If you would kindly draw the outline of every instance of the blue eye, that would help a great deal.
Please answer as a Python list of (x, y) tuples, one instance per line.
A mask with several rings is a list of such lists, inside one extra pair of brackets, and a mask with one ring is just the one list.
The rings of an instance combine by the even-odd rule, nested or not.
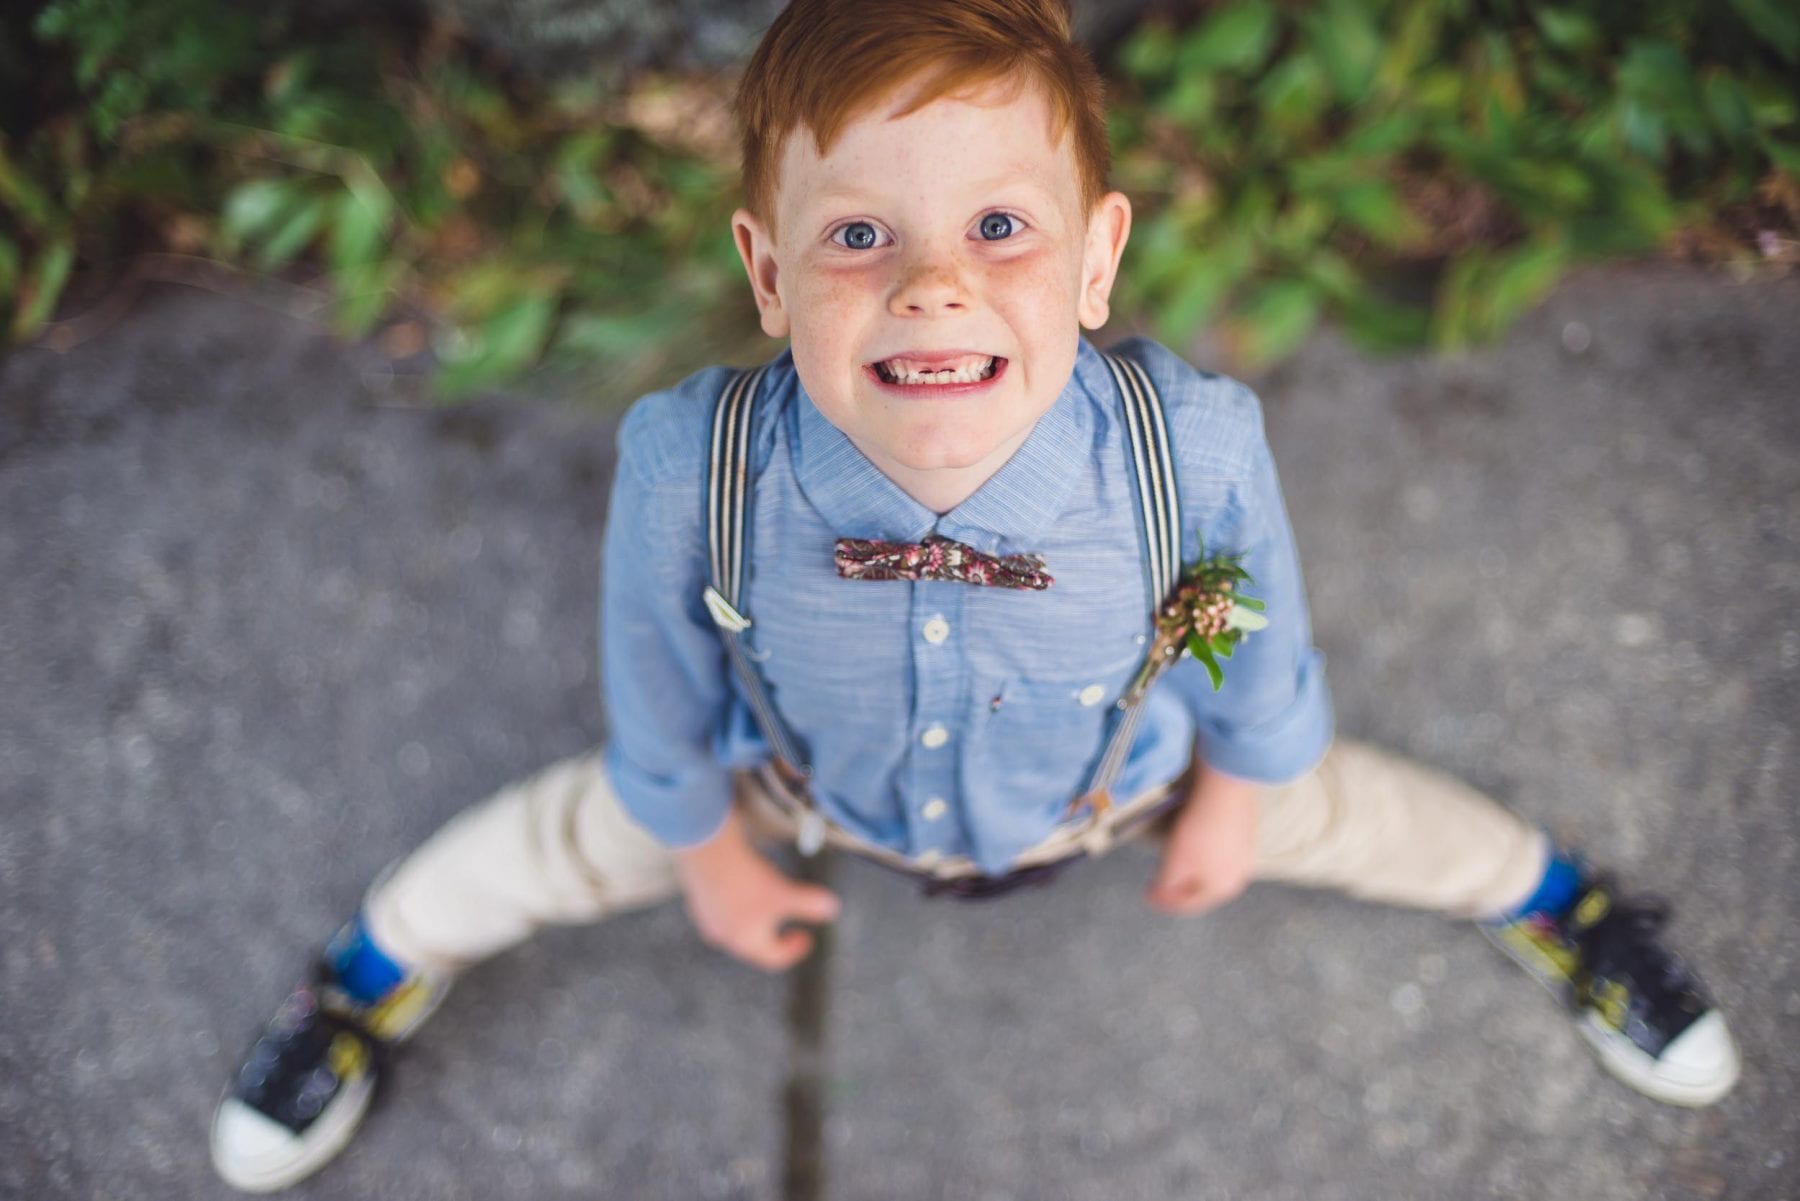
[(980, 234), (986, 240), (1001, 240), (1011, 236), (1014, 231), (1014, 221), (1009, 215), (1002, 213), (991, 213), (984, 217), (980, 224)]
[(872, 224), (865, 222), (853, 222), (841, 228), (839, 234), (842, 244), (852, 249), (862, 250), (873, 248), (877, 243), (879, 236), (878, 232)]

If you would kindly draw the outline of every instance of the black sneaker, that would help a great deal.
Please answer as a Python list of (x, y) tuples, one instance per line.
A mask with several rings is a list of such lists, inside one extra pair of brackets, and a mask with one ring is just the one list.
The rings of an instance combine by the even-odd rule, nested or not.
[(327, 966), (316, 963), (309, 980), (297, 985), (251, 1049), (216, 1112), (211, 1131), (211, 1156), (216, 1171), (229, 1185), (247, 1192), (269, 1192), (290, 1186), (323, 1166), (347, 1144), (368, 1108), (390, 1047), (410, 1037), (442, 1000), (449, 978), (417, 975), (406, 978), (373, 1006), (358, 1005), (344, 992)]
[(1721, 1099), (1735, 1084), (1740, 1070), (1739, 1056), (1722, 1016), (1693, 972), (1660, 942), (1659, 935), (1670, 914), (1666, 903), (1657, 898), (1619, 899), (1610, 878), (1598, 874), (1585, 880), (1573, 904), (1560, 919), (1537, 912), (1511, 922), (1483, 925), (1484, 931), (1500, 948), (1567, 1001), (1576, 1015), (1578, 1029), (1596, 1052), (1603, 1066), (1626, 1084), (1655, 1099), (1676, 1105), (1703, 1106)]

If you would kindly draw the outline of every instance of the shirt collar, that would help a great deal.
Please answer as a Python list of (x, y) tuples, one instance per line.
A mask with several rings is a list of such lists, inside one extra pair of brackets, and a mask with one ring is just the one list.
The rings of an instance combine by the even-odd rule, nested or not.
[(1015, 453), (980, 489), (941, 518), (890, 481), (818, 410), (795, 376), (794, 469), (802, 493), (839, 536), (916, 542), (935, 530), (991, 554), (1027, 550), (1061, 513), (1079, 474), (1093, 463), (1094, 404), (1114, 387), (1098, 352), (1083, 337), (1070, 380)]

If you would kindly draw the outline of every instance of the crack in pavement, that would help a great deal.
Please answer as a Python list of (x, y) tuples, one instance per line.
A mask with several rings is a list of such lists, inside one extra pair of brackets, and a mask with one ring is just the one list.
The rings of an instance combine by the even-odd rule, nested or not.
[[(787, 1009), (788, 1045), (788, 1072), (782, 1095), (784, 1128), (782, 1195), (783, 1201), (818, 1201), (824, 1195), (825, 1163), (823, 1137), (826, 1103), (826, 1031), (829, 1003), (829, 978), (835, 939), (832, 923), (814, 928), (815, 945), (811, 953), (792, 971)], [(828, 848), (815, 855), (798, 857), (796, 879), (830, 888), (834, 855)]]

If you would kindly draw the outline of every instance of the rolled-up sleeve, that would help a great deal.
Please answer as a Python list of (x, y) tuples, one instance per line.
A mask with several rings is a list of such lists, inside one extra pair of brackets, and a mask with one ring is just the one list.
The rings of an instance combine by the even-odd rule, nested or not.
[[(1232, 776), (1275, 785), (1299, 778), (1319, 762), (1333, 738), (1334, 719), (1322, 654), (1313, 644), (1301, 570), (1273, 459), (1262, 429), (1259, 405), (1242, 385), (1220, 382), (1239, 391), (1238, 410), (1248, 406), (1248, 427), (1238, 460), (1242, 466), (1222, 487), (1217, 508), (1206, 517), (1206, 553), (1243, 553), (1242, 565), (1252, 578), (1244, 592), (1266, 602), (1267, 628), (1246, 635), (1231, 658), (1221, 661), (1225, 683), (1215, 692), (1203, 665), (1186, 658), (1171, 671), (1167, 682), (1178, 690), (1196, 717), (1202, 759), (1210, 766)], [(1200, 553), (1198, 539), (1190, 526), (1190, 543), (1183, 548), (1189, 562)]]
[(731, 806), (732, 777), (715, 752), (731, 695), (723, 646), (701, 600), (707, 577), (703, 506), (703, 412), (719, 381), (709, 372), (637, 403), (620, 425), (618, 462), (609, 505), (602, 558), (600, 634), (602, 689), (611, 728), (605, 760), (609, 776), (625, 810), (661, 842), (676, 847), (699, 844), (718, 830)]

